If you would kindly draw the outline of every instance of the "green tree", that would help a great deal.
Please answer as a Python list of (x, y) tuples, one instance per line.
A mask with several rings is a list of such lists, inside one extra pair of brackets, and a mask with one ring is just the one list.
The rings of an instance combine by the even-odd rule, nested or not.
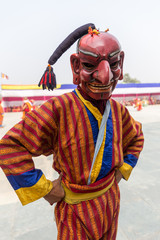
[(135, 78), (131, 78), (129, 74), (127, 73), (125, 73), (123, 79), (123, 83), (140, 83), (140, 81)]

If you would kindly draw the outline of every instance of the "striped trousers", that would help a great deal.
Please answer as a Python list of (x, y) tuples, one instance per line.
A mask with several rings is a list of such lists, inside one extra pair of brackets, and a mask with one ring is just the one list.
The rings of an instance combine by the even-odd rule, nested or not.
[(111, 188), (105, 193), (97, 198), (79, 203), (80, 204), (73, 204), (73, 205), (65, 203), (64, 201), (58, 202), (55, 208), (55, 215), (58, 233), (57, 240), (97, 240), (101, 239), (110, 240), (115, 240), (116, 238), (118, 222), (118, 218), (120, 205), (120, 194), (118, 185), (116, 181), (115, 181)]

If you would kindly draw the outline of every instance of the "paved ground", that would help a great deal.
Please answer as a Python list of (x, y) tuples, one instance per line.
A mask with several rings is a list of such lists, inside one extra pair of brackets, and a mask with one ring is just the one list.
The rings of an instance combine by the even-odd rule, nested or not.
[[(120, 185), (121, 195), (121, 207), (119, 221), (119, 226), (117, 240), (160, 240), (160, 183), (159, 179), (160, 173), (160, 149), (159, 145), (160, 133), (160, 105), (153, 106), (148, 106), (138, 113), (133, 107), (129, 107), (129, 110), (135, 119), (139, 120), (143, 125), (143, 129), (145, 137), (145, 143), (143, 152), (141, 154), (139, 161), (128, 182), (121, 181)], [(15, 193), (10, 186), (2, 171), (0, 169), (0, 240), (32, 240), (37, 238), (40, 240), (56, 240), (56, 229), (53, 212), (54, 212), (54, 207), (50, 207), (43, 199), (37, 201), (24, 207), (19, 203)], [(41, 157), (35, 159), (35, 165), (43, 170), (49, 179), (53, 179), (57, 176), (51, 169), (52, 160), (50, 156), (47, 158)], [(4, 128), (0, 128), (0, 137), (2, 137), (11, 126), (21, 118), (21, 113), (6, 113), (4, 120)]]

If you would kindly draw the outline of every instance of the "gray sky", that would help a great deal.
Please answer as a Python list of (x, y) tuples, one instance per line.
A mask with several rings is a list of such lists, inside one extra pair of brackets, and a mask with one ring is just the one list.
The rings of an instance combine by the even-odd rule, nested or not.
[[(131, 77), (136, 78), (142, 82), (160, 82), (160, 70), (159, 66), (160, 46), (160, 31), (159, 27), (160, 19), (160, 0), (80, 0), (80, 2), (73, 0), (4, 0), (0, 0), (0, 72), (7, 74), (10, 80), (3, 80), (2, 83), (7, 84), (38, 84), (39, 81), (46, 67), (49, 58), (60, 43), (74, 30), (80, 26), (87, 23), (92, 22), (102, 31), (109, 28), (111, 33), (118, 38), (125, 53), (124, 69), (124, 73), (129, 73)], [(75, 43), (57, 62), (54, 66), (54, 70), (57, 78), (57, 83), (72, 83), (72, 75), (70, 65), (70, 55), (76, 51)]]

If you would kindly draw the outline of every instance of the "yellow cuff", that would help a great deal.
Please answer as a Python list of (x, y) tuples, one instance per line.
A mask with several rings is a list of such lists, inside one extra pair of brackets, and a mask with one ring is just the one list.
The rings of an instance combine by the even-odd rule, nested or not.
[(53, 183), (49, 180), (47, 180), (45, 176), (44, 177), (44, 173), (36, 184), (30, 187), (26, 187), (16, 190), (16, 194), (17, 194), (23, 206), (24, 205), (25, 205), (39, 199), (49, 193), (53, 187)]
[(126, 181), (127, 180), (128, 180), (133, 168), (128, 164), (127, 163), (123, 163), (123, 164), (119, 169)]

